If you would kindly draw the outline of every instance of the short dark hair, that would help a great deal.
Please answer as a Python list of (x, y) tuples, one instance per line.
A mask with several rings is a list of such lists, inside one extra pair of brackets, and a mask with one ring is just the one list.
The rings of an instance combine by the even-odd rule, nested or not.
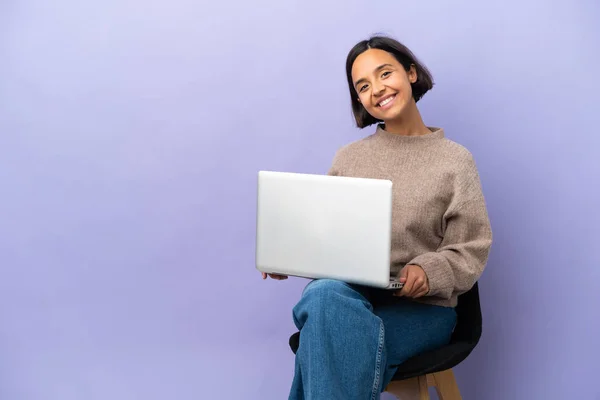
[(358, 43), (352, 48), (348, 54), (346, 62), (346, 70), (351, 99), (353, 113), (358, 127), (363, 128), (382, 121), (370, 115), (358, 99), (358, 94), (354, 86), (351, 74), (353, 64), (358, 56), (369, 49), (378, 49), (383, 50), (393, 55), (406, 71), (410, 70), (411, 65), (414, 65), (417, 73), (417, 81), (411, 85), (413, 98), (417, 102), (432, 88), (434, 84), (432, 75), (424, 64), (423, 65), (407, 47), (393, 38), (382, 36), (374, 36), (367, 40), (364, 40)]

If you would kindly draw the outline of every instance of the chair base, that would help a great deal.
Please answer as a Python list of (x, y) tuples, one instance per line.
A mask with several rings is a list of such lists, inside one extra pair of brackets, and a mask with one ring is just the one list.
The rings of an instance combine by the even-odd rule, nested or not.
[(392, 394), (401, 400), (431, 400), (427, 389), (434, 386), (440, 400), (462, 400), (452, 369), (399, 381), (393, 381), (387, 386), (386, 391)]

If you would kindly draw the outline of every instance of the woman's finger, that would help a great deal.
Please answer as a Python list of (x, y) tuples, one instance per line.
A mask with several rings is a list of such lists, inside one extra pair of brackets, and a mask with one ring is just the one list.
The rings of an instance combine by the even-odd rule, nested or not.
[(420, 280), (418, 276), (415, 276), (413, 282), (413, 284), (410, 290), (410, 291), (407, 292), (407, 296), (411, 297), (414, 296), (417, 291), (420, 290), (421, 287), (423, 283), (422, 280)]
[(425, 284), (424, 284), (414, 293), (413, 298), (417, 298), (425, 296), (428, 293), (429, 289), (427, 285)]
[(421, 276), (417, 273), (416, 273), (415, 269), (411, 269), (408, 275), (409, 280), (413, 283), (412, 284), (408, 289), (406, 292), (406, 296), (410, 297), (414, 297), (414, 296), (420, 289), (423, 284), (423, 280)]
[(409, 296), (413, 289), (415, 282), (415, 276), (413, 273), (409, 272), (406, 278), (406, 281), (401, 291), (401, 295), (404, 296)]
[(409, 297), (413, 297), (413, 298), (417, 296), (417, 294), (423, 290), (424, 282), (420, 281), (416, 281), (411, 291), (408, 295)]

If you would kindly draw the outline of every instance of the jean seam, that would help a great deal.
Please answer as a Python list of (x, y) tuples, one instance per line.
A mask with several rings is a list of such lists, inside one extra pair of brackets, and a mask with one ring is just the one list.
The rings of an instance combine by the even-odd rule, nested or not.
[(371, 400), (376, 400), (378, 395), (380, 391), (379, 388), (381, 377), (381, 365), (383, 349), (385, 342), (384, 335), (385, 335), (383, 322), (381, 320), (380, 325), (379, 340), (378, 344), (376, 360), (375, 369), (375, 375), (373, 384)]

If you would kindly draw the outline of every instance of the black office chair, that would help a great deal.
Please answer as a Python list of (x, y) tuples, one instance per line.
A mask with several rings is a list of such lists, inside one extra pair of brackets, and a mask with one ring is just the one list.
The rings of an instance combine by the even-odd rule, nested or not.
[[(479, 341), (482, 333), (482, 319), (477, 282), (469, 291), (458, 297), (458, 303), (456, 307), (457, 321), (450, 343), (438, 349), (417, 355), (405, 361), (398, 369), (391, 382), (387, 387), (386, 391), (398, 397), (425, 400), (429, 400), (428, 387), (435, 387), (440, 400), (462, 400), (453, 372), (451, 369), (467, 358)], [(295, 354), (299, 346), (299, 332), (295, 332), (289, 339), (290, 347)]]

